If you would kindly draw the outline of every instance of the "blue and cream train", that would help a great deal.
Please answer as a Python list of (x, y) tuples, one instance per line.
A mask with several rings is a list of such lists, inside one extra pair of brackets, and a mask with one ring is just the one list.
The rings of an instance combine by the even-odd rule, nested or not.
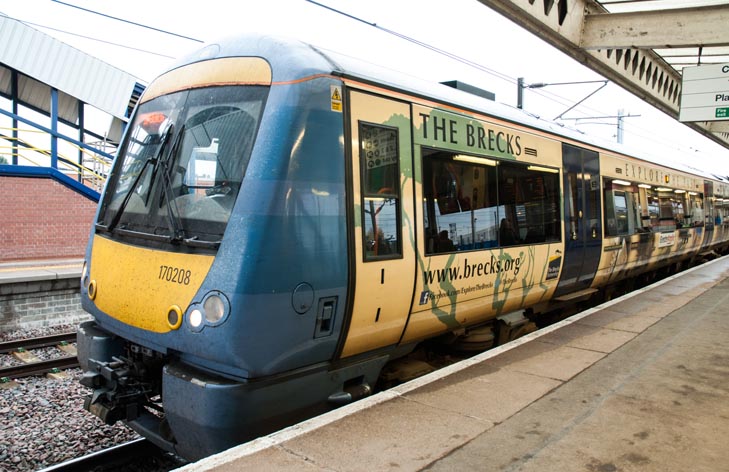
[(101, 200), (87, 251), (82, 284), (83, 306), (94, 318), (79, 327), (78, 346), (84, 384), (93, 389), (84, 406), (109, 423), (121, 420), (162, 447), (193, 460), (264, 433), (306, 413), (321, 411), (371, 392), (384, 365), (411, 352), (422, 341), (446, 334), (465, 336), (475, 327), (491, 326), (510, 313), (524, 311), (533, 318), (565, 301), (608, 295), (612, 287), (724, 250), (729, 242), (729, 183), (717, 177), (676, 170), (596, 143), (513, 109), (444, 85), (428, 83), (299, 42), (250, 35), (209, 45), (157, 78), (146, 90), (128, 127)]

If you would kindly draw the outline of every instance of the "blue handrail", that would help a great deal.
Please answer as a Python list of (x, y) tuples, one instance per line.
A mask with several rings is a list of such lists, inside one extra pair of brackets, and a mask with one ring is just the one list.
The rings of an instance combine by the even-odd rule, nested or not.
[(0, 176), (4, 175), (18, 177), (40, 177), (51, 178), (65, 186), (79, 193), (94, 202), (98, 202), (100, 197), (100, 193), (69, 177), (58, 170), (48, 167), (41, 167), (14, 165), (6, 165), (0, 164)]

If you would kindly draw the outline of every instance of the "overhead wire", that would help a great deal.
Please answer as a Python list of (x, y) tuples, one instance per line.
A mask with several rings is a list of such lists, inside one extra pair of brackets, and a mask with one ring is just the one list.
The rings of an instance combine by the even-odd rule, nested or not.
[[(513, 77), (451, 52), (404, 34), (351, 14), (314, 0), (304, 0), (307, 2), (353, 20), (372, 27), (381, 31), (417, 45), (486, 73), (490, 74), (515, 86), (517, 85), (518, 80)], [(574, 101), (561, 96), (553, 92), (533, 89), (534, 93), (556, 102), (564, 106), (572, 105)], [(600, 111), (592, 109), (594, 111), (601, 113)]]
[(48, 30), (54, 31), (65, 34), (89, 40), (122, 48), (166, 58), (175, 59), (175, 57), (160, 53), (159, 53), (122, 44), (95, 38), (65, 30), (52, 27), (16, 18), (14, 19), (25, 24)]
[[(493, 76), (516, 86), (517, 79), (479, 63), (407, 35), (314, 0), (305, 0), (309, 3), (355, 21), (359, 22), (406, 41)], [(50, 0), (56, 3), (110, 19), (165, 34), (196, 42), (203, 43), (203, 40), (117, 17), (75, 5), (59, 0)], [(98, 42), (107, 44), (161, 57), (175, 59), (171, 56), (91, 37), (35, 23), (22, 21), (27, 24)], [(529, 89), (534, 93), (563, 106), (570, 106), (574, 101), (553, 92), (542, 89)], [(631, 125), (629, 133), (660, 144), (666, 144), (652, 137), (652, 134), (642, 134), (634, 132), (634, 128), (642, 129), (647, 133), (651, 132), (636, 125)], [(599, 113), (604, 113), (587, 105), (581, 104), (578, 108)]]
[[(516, 78), (490, 68), (478, 63), (425, 42), (359, 17), (314, 0), (304, 0), (309, 3), (369, 26), (449, 58), (489, 74), (516, 86), (518, 81)], [(623, 133), (637, 136), (651, 142), (666, 146), (665, 142), (655, 138), (653, 133), (649, 130), (633, 124)], [(575, 106), (574, 101), (553, 92), (541, 89), (529, 89), (534, 93), (563, 106)], [(605, 115), (606, 113), (584, 104), (579, 104), (578, 109)], [(593, 122), (584, 124), (601, 124), (617, 126), (613, 123), (605, 123)], [(637, 133), (634, 129), (643, 130), (646, 134)]]
[(503, 80), (516, 84), (516, 79), (508, 76), (488, 67), (432, 45), (428, 43), (384, 27), (351, 14), (350, 14), (314, 0), (305, 0), (307, 2), (351, 19), (375, 28), (389, 34), (455, 60), (497, 77)]
[(204, 41), (199, 39), (194, 38), (176, 33), (151, 26), (135, 22), (96, 11), (58, 0), (51, 0), (52, 2), (91, 13), (97, 15), (118, 21), (159, 32), (200, 43), (204, 43)]

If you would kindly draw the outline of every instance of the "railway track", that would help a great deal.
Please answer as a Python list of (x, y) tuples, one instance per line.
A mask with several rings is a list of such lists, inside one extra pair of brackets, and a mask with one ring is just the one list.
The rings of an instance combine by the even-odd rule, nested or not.
[[(75, 352), (75, 348), (69, 344), (75, 341), (76, 333), (63, 333), (59, 334), (41, 337), (10, 341), (0, 343), (0, 354), (11, 354), (24, 363), (20, 365), (4, 367), (0, 367), (0, 382), (8, 383), (13, 379), (56, 372), (78, 366), (78, 361)], [(69, 354), (49, 360), (40, 360), (30, 352), (30, 350), (53, 346)]]
[[(173, 459), (146, 439), (141, 438), (88, 454), (41, 470), (40, 472), (58, 472), (115, 471), (128, 470), (132, 468), (136, 470), (169, 470), (185, 465), (181, 460)], [(133, 468), (131, 463), (136, 464)]]
[(0, 379), (15, 379), (29, 376), (42, 375), (47, 373), (51, 373), (65, 369), (73, 368), (78, 366), (78, 361), (76, 356), (64, 356), (56, 359), (38, 361), (20, 365), (0, 368)]
[(70, 332), (68, 333), (64, 333), (40, 337), (17, 340), (2, 342), (0, 342), (0, 354), (15, 352), (21, 349), (26, 350), (52, 346), (61, 345), (68, 343), (75, 342), (76, 338), (76, 332)]

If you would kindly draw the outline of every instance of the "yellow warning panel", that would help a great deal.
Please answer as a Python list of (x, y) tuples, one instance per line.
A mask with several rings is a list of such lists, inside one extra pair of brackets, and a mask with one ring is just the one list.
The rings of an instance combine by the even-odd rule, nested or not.
[(341, 86), (337, 85), (331, 85), (331, 111), (342, 112), (342, 93)]

